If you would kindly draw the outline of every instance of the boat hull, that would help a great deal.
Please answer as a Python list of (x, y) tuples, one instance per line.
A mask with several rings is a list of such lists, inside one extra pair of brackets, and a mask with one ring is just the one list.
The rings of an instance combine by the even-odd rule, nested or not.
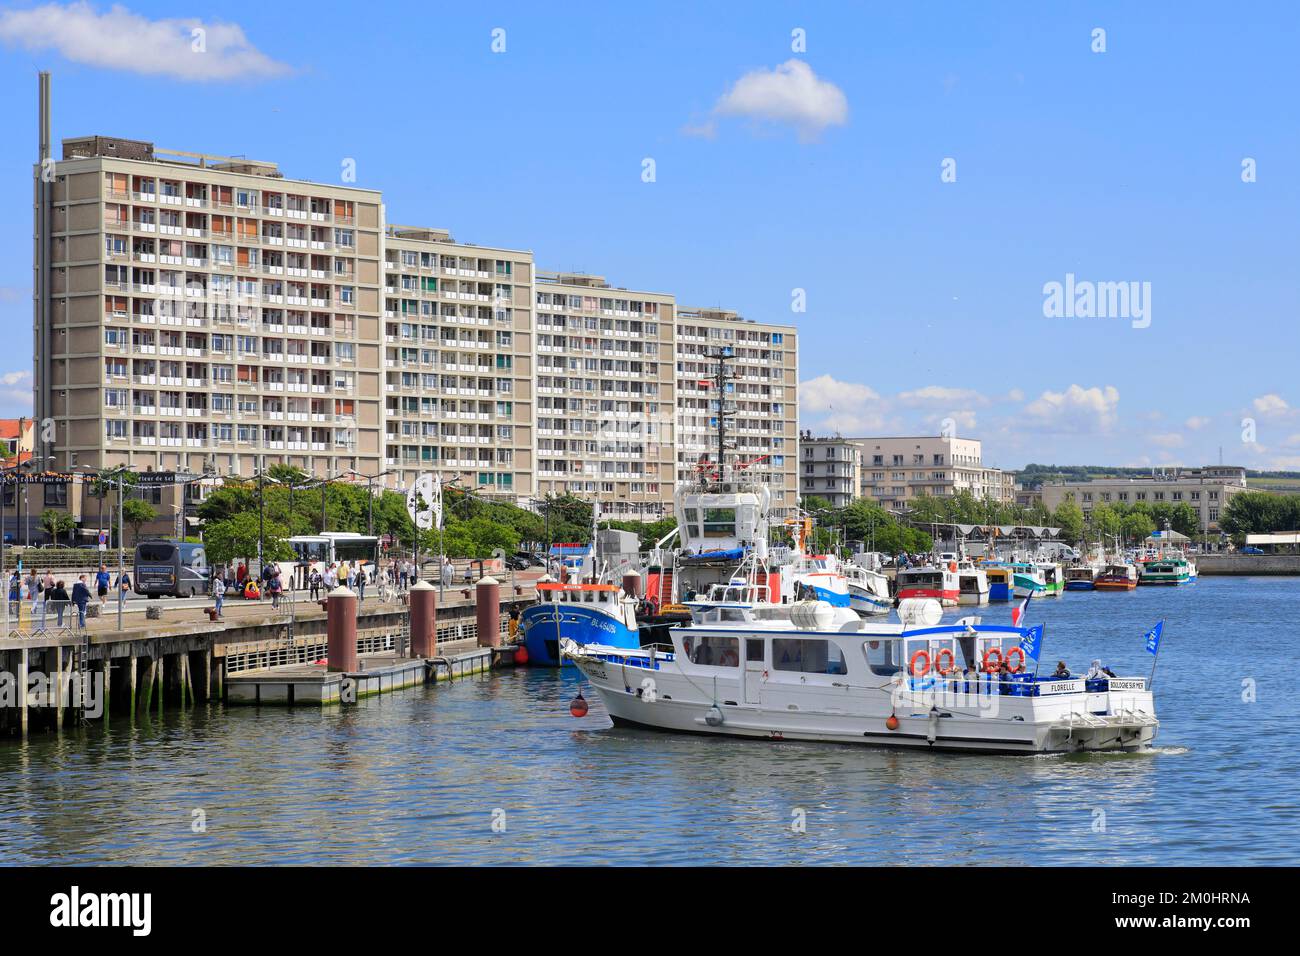
[(883, 597), (858, 586), (850, 585), (849, 592), (851, 609), (862, 615), (881, 615), (888, 614), (893, 606), (893, 600), (887, 596)]
[(641, 647), (640, 633), (629, 629), (623, 623), (586, 606), (576, 605), (536, 604), (524, 609), (520, 617), (520, 629), (531, 666), (560, 667), (559, 640), (566, 638), (580, 645), (597, 644), (633, 649)]
[(960, 595), (958, 589), (905, 588), (898, 592), (899, 600), (928, 598), (939, 601), (942, 606), (949, 607), (957, 606)]
[[(1136, 752), (1150, 749), (1159, 726), (1154, 721), (1091, 726), (1064, 718), (1034, 723), (1024, 720), (950, 717), (942, 720), (922, 704), (897, 710), (898, 727), (891, 731), (885, 723), (891, 712), (887, 703), (878, 714), (860, 714), (764, 710), (756, 706), (728, 700), (716, 704), (721, 723), (710, 723), (711, 700), (691, 700), (700, 696), (687, 682), (641, 668), (605, 665), (598, 671), (589, 670), (585, 661), (579, 665), (591, 682), (614, 723), (650, 730), (775, 741), (803, 741), (933, 750), (1010, 754), (1093, 751), (1098, 752)], [(1009, 705), (1015, 698), (994, 698)]]
[(1003, 582), (991, 583), (988, 596), (990, 602), (1007, 602), (1013, 599), (1014, 593), (1014, 586)]
[(1137, 587), (1137, 582), (1132, 580), (1110, 580), (1098, 579), (1093, 586), (1093, 590), (1104, 591), (1124, 591), (1133, 590)]

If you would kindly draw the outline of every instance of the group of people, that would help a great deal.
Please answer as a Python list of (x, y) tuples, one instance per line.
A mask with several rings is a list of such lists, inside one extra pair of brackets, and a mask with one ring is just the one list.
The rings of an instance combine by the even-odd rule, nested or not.
[[(1117, 676), (1111, 669), (1102, 665), (1100, 659), (1094, 659), (1085, 675), (1085, 680), (1093, 680), (1103, 678), (1113, 678)], [(1056, 669), (1052, 675), (1053, 679), (1072, 679), (1072, 674), (1064, 661), (1058, 661)]]
[(80, 574), (69, 593), (65, 580), (56, 579), (51, 570), (39, 575), (33, 568), (24, 575), (15, 569), (8, 582), (8, 595), (10, 616), (21, 620), (25, 609), (33, 619), (39, 617), (43, 627), (52, 611), (57, 625), (62, 628), (65, 613), (71, 606), (77, 609), (77, 627), (84, 629), (87, 609), (93, 597), (97, 596), (100, 608), (104, 606), (111, 586), (116, 589), (118, 602), (125, 601), (132, 588), (131, 574), (125, 569), (118, 573), (115, 581), (107, 566), (102, 564), (94, 576), (94, 595), (88, 574)]

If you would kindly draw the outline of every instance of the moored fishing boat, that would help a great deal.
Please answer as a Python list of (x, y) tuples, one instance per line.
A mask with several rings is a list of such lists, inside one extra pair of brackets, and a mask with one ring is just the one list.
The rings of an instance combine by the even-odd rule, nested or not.
[(1048, 561), (1041, 561), (1035, 563), (1043, 577), (1043, 590), (1034, 596), (1038, 597), (1060, 597), (1064, 591), (1064, 576), (1062, 567), (1059, 563)]
[(1014, 596), (1014, 573), (1011, 568), (1001, 565), (984, 565), (985, 574), (989, 585), (989, 601), (994, 602), (1006, 602), (1012, 600)]
[(1139, 571), (1138, 584), (1142, 586), (1155, 585), (1167, 585), (1174, 586), (1188, 583), (1191, 579), (1187, 560), (1180, 558), (1157, 558), (1143, 563)]
[[(833, 610), (821, 602), (800, 602), (792, 607), (790, 620), (700, 624), (671, 629), (669, 645), (632, 649), (565, 643), (562, 648), (595, 688), (614, 722), (659, 730), (774, 740), (797, 740), (1001, 753), (1149, 750), (1158, 728), (1151, 691), (1144, 677), (1041, 679), (1025, 668), (1027, 653), (1039, 654), (1043, 630), (982, 624), (974, 617), (947, 626), (860, 620), (835, 628), (824, 622)], [(905, 622), (909, 609), (899, 606)]]
[(941, 566), (923, 566), (898, 569), (895, 577), (896, 595), (899, 600), (930, 599), (939, 601), (942, 606), (949, 607), (958, 605), (960, 595), (959, 582), (955, 567)]
[(981, 606), (990, 602), (990, 586), (985, 570), (967, 562), (959, 564), (957, 573), (959, 589), (958, 604), (963, 605)]
[(1138, 583), (1138, 572), (1134, 565), (1127, 563), (1110, 563), (1102, 569), (1094, 580), (1094, 589), (1100, 591), (1131, 590), (1136, 588)]
[(1041, 596), (1045, 591), (1045, 585), (1042, 571), (1032, 564), (1018, 562), (1007, 565), (1012, 572), (1013, 580), (1013, 596), (1018, 599)]
[(841, 570), (848, 586), (851, 608), (858, 613), (865, 616), (888, 614), (894, 603), (889, 590), (888, 578), (882, 573), (865, 568), (853, 563), (842, 565)]
[(1065, 569), (1065, 591), (1089, 591), (1095, 589), (1095, 582), (1100, 570), (1092, 564), (1075, 566)]
[(579, 646), (590, 643), (627, 648), (641, 647), (636, 617), (637, 601), (625, 594), (620, 587), (610, 584), (571, 584), (541, 580), (536, 585), (538, 601), (524, 609), (520, 616), (520, 628), (529, 663), (538, 666), (557, 666), (561, 663), (560, 642), (566, 639)]

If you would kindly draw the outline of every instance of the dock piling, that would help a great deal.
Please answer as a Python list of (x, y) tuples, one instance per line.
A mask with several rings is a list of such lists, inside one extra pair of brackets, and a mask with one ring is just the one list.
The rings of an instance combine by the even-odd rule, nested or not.
[(358, 667), (357, 640), (357, 599), (355, 594), (345, 586), (340, 586), (329, 593), (327, 611), (327, 671), (355, 672)]
[(477, 582), (475, 593), (475, 611), (479, 646), (485, 646), (495, 648), (501, 646), (500, 621), (500, 586), (497, 580), (486, 575)]
[(436, 652), (436, 589), (426, 581), (421, 580), (411, 587), (409, 594), (409, 627), (411, 642), (410, 652), (412, 657), (423, 658), (434, 656)]

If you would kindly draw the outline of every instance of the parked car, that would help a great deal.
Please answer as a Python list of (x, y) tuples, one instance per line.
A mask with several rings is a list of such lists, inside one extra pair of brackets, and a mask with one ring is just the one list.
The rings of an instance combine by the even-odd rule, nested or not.
[(1240, 549), (1240, 553), (1244, 554), (1259, 555), (1266, 554), (1263, 550), (1257, 547), (1251, 546), (1247, 546)]
[(531, 552), (521, 551), (515, 553), (514, 557), (526, 562), (525, 567), (546, 567), (546, 562), (543, 554)]
[(527, 557), (522, 557), (516, 554), (504, 557), (504, 565), (509, 569), (517, 571), (523, 571), (532, 566)]

